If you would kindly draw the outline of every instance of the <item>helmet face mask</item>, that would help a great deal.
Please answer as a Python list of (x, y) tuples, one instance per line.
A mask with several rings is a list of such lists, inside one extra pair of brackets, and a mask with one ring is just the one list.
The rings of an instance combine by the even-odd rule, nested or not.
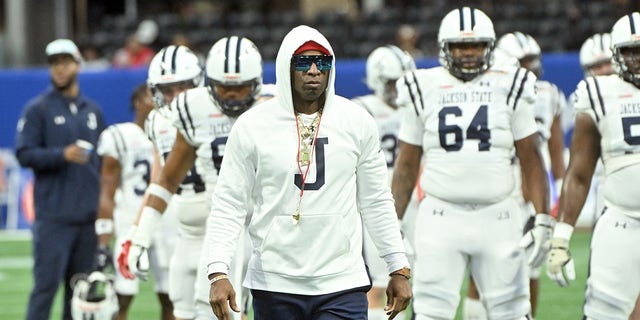
[(171, 101), (181, 92), (198, 86), (202, 79), (202, 69), (196, 55), (188, 47), (171, 45), (160, 50), (153, 58), (149, 66), (147, 83), (152, 93), (155, 107), (159, 108), (170, 105)]
[(77, 320), (91, 319), (98, 320), (110, 320), (115, 319), (119, 310), (117, 296), (113, 284), (113, 277), (98, 271), (94, 271), (89, 275), (75, 276), (73, 282), (73, 294), (71, 302), (71, 307), (72, 319)]
[(622, 46), (618, 47), (615, 53), (616, 59), (619, 60), (620, 67), (626, 72), (632, 74), (635, 78), (640, 76), (640, 40), (638, 44)]
[(237, 117), (253, 105), (256, 99), (254, 93), (254, 92), (259, 85), (255, 80), (251, 80), (245, 83), (230, 85), (226, 85), (217, 81), (210, 80), (209, 84), (212, 96), (221, 107), (226, 115), (233, 117)]
[[(440, 47), (439, 58), (441, 64), (454, 76), (464, 81), (468, 81), (473, 79), (490, 68), (492, 64), (492, 54), (495, 42), (495, 33), (491, 19), (481, 11), (474, 8), (464, 7), (463, 8), (455, 9), (448, 13), (443, 19), (441, 23), (438, 35), (438, 42)], [(460, 50), (464, 52), (454, 52)]]
[(231, 117), (237, 117), (251, 107), (260, 95), (262, 84), (262, 60), (261, 55), (254, 43), (247, 38), (233, 36), (220, 39), (211, 48), (208, 54), (206, 64), (206, 76), (210, 93), (224, 114)]
[(492, 47), (492, 42), (488, 40), (486, 41), (472, 41), (448, 42), (443, 45), (446, 58), (450, 69), (449, 71), (457, 77), (467, 81), (472, 79), (487, 69), (489, 65), (487, 62), (491, 59), (488, 55), (491, 55)]
[(397, 94), (395, 83), (405, 72), (417, 69), (415, 63), (410, 54), (394, 45), (389, 45), (376, 48), (368, 57), (366, 63), (366, 84), (374, 93), (377, 96), (386, 102), (390, 106), (395, 108), (395, 101)]
[(637, 87), (640, 87), (640, 13), (634, 12), (619, 19), (612, 28), (611, 37), (611, 47), (613, 56), (612, 63), (615, 71), (621, 78), (633, 84)]

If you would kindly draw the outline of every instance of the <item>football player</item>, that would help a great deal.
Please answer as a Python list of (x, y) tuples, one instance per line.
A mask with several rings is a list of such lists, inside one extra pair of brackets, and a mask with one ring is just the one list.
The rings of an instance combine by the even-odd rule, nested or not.
[[(391, 179), (398, 146), (398, 135), (401, 119), (401, 113), (395, 102), (397, 96), (396, 81), (407, 71), (416, 70), (415, 62), (409, 53), (393, 45), (388, 45), (377, 48), (371, 52), (366, 61), (366, 84), (373, 94), (357, 97), (352, 100), (363, 106), (375, 119), (377, 123), (381, 141), (381, 146), (384, 153), (389, 171), (389, 179)], [(384, 309), (385, 292), (388, 280), (388, 274), (384, 260), (379, 257), (379, 253), (365, 227), (364, 238), (364, 255), (372, 280), (372, 288), (367, 294), (369, 305), (369, 320), (380, 320), (388, 318)], [(417, 201), (411, 207), (416, 210), (407, 210), (402, 227), (406, 245), (411, 242), (413, 230), (413, 213), (417, 212)], [(405, 313), (400, 313), (396, 318), (403, 319)], [(415, 195), (411, 200), (418, 200)]]
[[(97, 152), (101, 157), (101, 184), (96, 232), (98, 236), (99, 245), (97, 262), (99, 271), (108, 272), (107, 267), (113, 263), (109, 245), (115, 233), (115, 242), (116, 256), (130, 231), (136, 218), (135, 212), (140, 208), (143, 200), (144, 193), (150, 181), (151, 170), (154, 159), (154, 152), (153, 145), (144, 132), (144, 123), (147, 116), (154, 106), (151, 94), (145, 83), (135, 88), (131, 96), (131, 106), (135, 113), (134, 121), (111, 125), (100, 135)], [(119, 271), (115, 270), (114, 288), (118, 298), (118, 319), (126, 319), (129, 307), (133, 298), (139, 290), (137, 279), (126, 279)], [(162, 307), (162, 319), (169, 317), (173, 313), (166, 286), (166, 278), (165, 285), (156, 285), (158, 297)], [(154, 273), (157, 277), (157, 281), (162, 283), (163, 279), (162, 274), (167, 272), (154, 263)], [(156, 259), (156, 247), (152, 247), (150, 254)]]
[(612, 63), (616, 74), (588, 77), (579, 83), (574, 98), (573, 104), (576, 111), (575, 126), (570, 149), (570, 160), (560, 198), (559, 221), (554, 230), (547, 265), (547, 275), (560, 286), (567, 286), (575, 277), (574, 265), (569, 248), (569, 242), (577, 219), (586, 200), (598, 158), (603, 160), (605, 177), (603, 189), (604, 212), (597, 221), (592, 235), (588, 277), (583, 311), (586, 319), (629, 319), (640, 291), (640, 279), (637, 269), (640, 253), (635, 245), (640, 239), (637, 229), (640, 225), (640, 193), (634, 185), (640, 177), (640, 136), (637, 129), (640, 124), (640, 13), (634, 12), (619, 19), (614, 25), (611, 32)]
[[(227, 136), (237, 117), (256, 103), (262, 97), (262, 59), (257, 47), (247, 38), (232, 36), (217, 41), (209, 51), (206, 61), (206, 72), (208, 85), (183, 92), (176, 97), (171, 106), (169, 119), (177, 131), (171, 151), (161, 172), (148, 189), (149, 198), (139, 217), (138, 228), (134, 237), (128, 259), (128, 265), (137, 273), (145, 277), (145, 270), (138, 268), (143, 264), (145, 254), (150, 242), (150, 235), (156, 227), (167, 205), (175, 199), (174, 193), (179, 192), (179, 184), (191, 168), (197, 168), (202, 184), (187, 204), (180, 203), (178, 216), (181, 228), (181, 240), (176, 245), (176, 249), (171, 265), (170, 287), (180, 293), (190, 291), (196, 306), (189, 318), (183, 316), (180, 318), (210, 319), (213, 315), (208, 302), (209, 284), (201, 258), (206, 222), (210, 210), (211, 192), (216, 182), (218, 170), (223, 157)], [(238, 254), (238, 262), (234, 266), (241, 266), (233, 275), (238, 283), (242, 275), (243, 254)], [(244, 244), (240, 244), (238, 250), (244, 252)]]
[[(406, 108), (400, 132), (399, 154), (394, 169), (392, 188), (398, 213), (403, 212), (408, 203), (423, 155), (424, 164), (419, 183), (426, 195), (420, 204), (415, 224), (423, 227), (413, 242), (415, 246), (414, 309), (417, 319), (454, 319), (466, 266), (470, 268), (489, 318), (512, 319), (528, 319), (530, 310), (527, 265), (537, 267), (544, 261), (554, 220), (548, 213), (548, 182), (538, 146), (539, 140), (534, 115), (536, 75), (526, 69), (514, 67), (492, 67), (492, 55), (495, 39), (493, 24), (489, 17), (478, 9), (464, 7), (449, 12), (442, 20), (438, 36), (441, 66), (407, 73), (398, 82), (398, 104)], [(523, 214), (512, 194), (515, 184), (511, 161), (514, 150), (521, 162), (525, 185), (536, 212), (534, 227), (522, 237)], [(527, 258), (522, 247), (531, 247), (531, 255)]]
[[(157, 156), (152, 167), (152, 181), (156, 179), (164, 165), (176, 138), (176, 130), (173, 126), (171, 118), (171, 103), (179, 93), (191, 88), (197, 87), (202, 81), (202, 69), (195, 54), (185, 46), (167, 46), (159, 51), (151, 61), (148, 72), (147, 84), (151, 90), (155, 107), (149, 115), (145, 124), (145, 130), (148, 137), (153, 143)], [(161, 227), (149, 233), (147, 238), (139, 241), (145, 241), (146, 248), (155, 247), (158, 253), (156, 260), (150, 255), (152, 265), (160, 264), (166, 272), (160, 277), (155, 273), (156, 285), (159, 277), (164, 287), (168, 288), (169, 296), (173, 305), (173, 315), (178, 319), (194, 319), (194, 313), (193, 284), (190, 290), (182, 290), (185, 286), (174, 285), (172, 281), (180, 270), (171, 266), (172, 257), (176, 249), (189, 240), (188, 225), (178, 223), (178, 218), (182, 222), (193, 208), (190, 204), (199, 202), (204, 185), (198, 166), (194, 166), (187, 177), (181, 183), (178, 194), (169, 205), (160, 223)], [(136, 233), (137, 226), (132, 228), (128, 238), (124, 243), (118, 259), (119, 268), (123, 275), (130, 279), (136, 278), (126, 262), (132, 242), (132, 238)], [(141, 278), (146, 279), (147, 274), (142, 274)], [(139, 208), (133, 212), (139, 212)]]
[[(564, 133), (562, 127), (562, 115), (566, 108), (566, 98), (560, 89), (555, 85), (547, 81), (539, 80), (543, 71), (541, 61), (541, 50), (539, 44), (532, 36), (518, 32), (504, 34), (497, 42), (496, 50), (506, 54), (517, 60), (520, 66), (534, 73), (538, 79), (535, 84), (537, 96), (534, 112), (540, 140), (540, 151), (545, 161), (545, 169), (550, 172), (553, 179), (555, 188), (550, 194), (551, 200), (556, 199), (556, 195), (560, 190), (565, 171), (564, 152)], [(487, 319), (479, 298), (478, 293), (473, 281), (471, 281), (468, 293), (468, 298), (464, 304), (464, 319)], [(520, 169), (517, 159), (514, 159), (517, 185), (515, 190), (517, 199), (520, 203), (526, 221), (532, 219), (535, 212), (529, 201), (529, 196), (526, 188), (522, 188), (520, 182)], [(539, 286), (539, 278), (540, 272), (539, 268), (530, 269), (530, 289), (531, 313), (535, 318)], [(529, 222), (525, 227), (525, 232), (533, 225)]]

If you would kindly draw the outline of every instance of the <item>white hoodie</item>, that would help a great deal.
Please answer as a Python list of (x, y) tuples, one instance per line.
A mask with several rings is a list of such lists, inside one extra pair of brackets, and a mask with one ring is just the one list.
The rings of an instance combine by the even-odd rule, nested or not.
[(319, 295), (369, 285), (369, 281), (362, 256), (362, 229), (363, 221), (372, 236), (381, 256), (393, 257), (388, 265), (390, 272), (408, 265), (406, 258), (387, 177), (386, 163), (380, 148), (376, 123), (364, 109), (349, 100), (334, 94), (335, 62), (329, 77), (325, 104), (320, 122), (318, 137), (301, 202), (301, 217), (297, 225), (292, 217), (298, 204), (300, 191), (296, 183), (300, 176), (297, 158), (298, 136), (292, 97), (290, 66), (292, 54), (305, 42), (312, 40), (334, 53), (325, 37), (316, 30), (306, 26), (298, 26), (285, 36), (276, 58), (276, 85), (278, 91), (275, 98), (255, 106), (239, 117), (230, 134), (226, 147), (218, 182), (214, 191), (206, 238), (208, 274), (219, 272), (228, 273), (236, 242), (247, 214), (249, 204), (253, 203), (253, 214), (248, 228), (253, 247), (246, 276), (243, 285), (252, 289), (307, 295)]

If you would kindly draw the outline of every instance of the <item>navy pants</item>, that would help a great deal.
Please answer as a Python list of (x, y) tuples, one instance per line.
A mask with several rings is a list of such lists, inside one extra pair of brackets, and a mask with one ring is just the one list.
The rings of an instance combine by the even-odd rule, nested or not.
[(64, 285), (64, 297), (63, 320), (71, 320), (70, 301), (72, 297), (73, 289), (70, 285), (70, 278), (77, 273), (88, 273), (92, 271), (97, 244), (97, 240), (93, 223), (77, 225), (72, 225), (48, 221), (40, 221), (36, 220), (32, 226), (33, 240), (32, 246), (34, 259), (33, 272), (34, 286), (31, 293), (28, 308), (27, 320), (37, 320), (50, 319), (51, 307), (61, 281)]
[(254, 320), (266, 320), (270, 319), (289, 320), (366, 320), (368, 305), (366, 294), (369, 287), (363, 287), (322, 295), (318, 295), (314, 296), (290, 294), (257, 290), (251, 290), (253, 298)]

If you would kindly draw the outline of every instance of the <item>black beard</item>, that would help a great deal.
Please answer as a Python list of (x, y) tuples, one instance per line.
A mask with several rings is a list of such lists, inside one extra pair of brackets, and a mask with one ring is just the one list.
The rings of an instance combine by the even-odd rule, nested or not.
[(56, 84), (54, 80), (51, 78), (50, 80), (53, 86), (57, 91), (62, 92), (67, 91), (74, 83), (76, 79), (75, 77), (74, 77), (70, 79), (65, 83), (61, 85)]

